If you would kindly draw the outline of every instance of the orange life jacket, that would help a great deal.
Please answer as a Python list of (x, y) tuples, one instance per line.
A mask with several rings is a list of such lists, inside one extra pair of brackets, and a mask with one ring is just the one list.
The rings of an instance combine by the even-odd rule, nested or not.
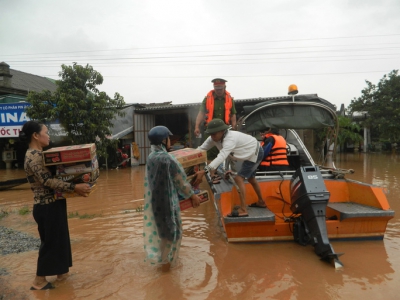
[(261, 146), (264, 146), (264, 142), (266, 138), (270, 137), (274, 138), (275, 142), (269, 153), (265, 159), (259, 164), (262, 166), (271, 166), (275, 165), (284, 166), (288, 166), (289, 164), (287, 158), (287, 147), (286, 149), (287, 144), (285, 140), (282, 136), (278, 135), (275, 135), (271, 133), (265, 134), (265, 138), (263, 142), (261, 142)]
[[(213, 120), (214, 106), (214, 93), (213, 95), (214, 90), (212, 90), (207, 94), (206, 99), (206, 116), (205, 125), (207, 125), (209, 121)], [(230, 119), (233, 100), (229, 92), (225, 91), (225, 123), (229, 125), (230, 123)]]

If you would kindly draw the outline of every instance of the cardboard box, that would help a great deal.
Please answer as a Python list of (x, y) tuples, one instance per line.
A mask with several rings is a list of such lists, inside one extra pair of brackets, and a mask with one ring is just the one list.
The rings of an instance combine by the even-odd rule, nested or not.
[(95, 170), (99, 169), (98, 161), (97, 160), (97, 156), (95, 155), (92, 160), (75, 163), (65, 164), (57, 164), (56, 167), (56, 175), (74, 174), (78, 174), (90, 172), (94, 172)]
[(96, 154), (96, 147), (94, 143), (92, 144), (86, 144), (69, 146), (59, 147), (55, 147), (50, 149), (43, 152), (43, 157), (44, 165), (47, 166), (68, 163), (80, 162), (85, 161), (92, 160)]
[(184, 168), (185, 173), (187, 177), (187, 181), (191, 183), (191, 182), (194, 177), (196, 173), (197, 172), (203, 169), (204, 169), (204, 164), (198, 164), (200, 165), (196, 165), (186, 168)]
[[(77, 197), (84, 197), (74, 192), (65, 192), (55, 191), (54, 196), (55, 199), (65, 199)], [(91, 186), (91, 191), (86, 195), (88, 196), (96, 189), (96, 185), (91, 183), (87, 183)]]
[(207, 162), (207, 152), (204, 150), (189, 148), (186, 148), (182, 149), (170, 152), (170, 154), (174, 155), (177, 160), (182, 164), (183, 168), (187, 168), (189, 167)]
[(94, 171), (74, 174), (62, 174), (54, 176), (54, 178), (61, 180), (65, 182), (72, 182), (77, 184), (80, 183), (95, 183), (98, 178), (100, 174), (98, 173), (100, 173), (99, 169), (95, 169)]
[[(194, 207), (192, 205), (191, 198), (179, 201), (179, 203), (181, 211)], [(201, 192), (196, 195), (198, 195), (200, 199), (200, 203), (203, 203), (209, 200), (209, 196), (208, 191), (204, 190), (201, 191)]]

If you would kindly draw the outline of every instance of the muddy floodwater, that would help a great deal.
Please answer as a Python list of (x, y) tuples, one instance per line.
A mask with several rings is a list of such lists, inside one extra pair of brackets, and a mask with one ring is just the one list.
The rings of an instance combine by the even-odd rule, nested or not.
[[(184, 232), (179, 264), (168, 273), (162, 273), (157, 268), (146, 265), (143, 261), (142, 215), (144, 166), (112, 170), (102, 170), (96, 189), (88, 198), (68, 198), (69, 222), (74, 266), (70, 270), (71, 276), (64, 282), (55, 282), (55, 290), (29, 291), (36, 269), (37, 250), (0, 256), (0, 299), (182, 299), (364, 299), (400, 299), (400, 155), (351, 153), (339, 155), (335, 162), (337, 167), (354, 169), (355, 173), (346, 177), (386, 187), (391, 208), (396, 211), (395, 217), (390, 221), (383, 241), (331, 241), (334, 251), (345, 253), (340, 258), (344, 265), (343, 270), (336, 270), (330, 265), (318, 259), (311, 246), (304, 247), (292, 242), (258, 243), (227, 243), (218, 224), (215, 210), (212, 201), (203, 204), (197, 210), (191, 209), (182, 212)], [(0, 191), (0, 209), (10, 213), (0, 220), (0, 226), (5, 226), (38, 237), (36, 225), (31, 214), (19, 215), (18, 210), (25, 206), (32, 207), (32, 191), (25, 184), (6, 191)], [(0, 180), (25, 177), (22, 170), (0, 170)], [(203, 182), (203, 188), (208, 188), (207, 184)]]

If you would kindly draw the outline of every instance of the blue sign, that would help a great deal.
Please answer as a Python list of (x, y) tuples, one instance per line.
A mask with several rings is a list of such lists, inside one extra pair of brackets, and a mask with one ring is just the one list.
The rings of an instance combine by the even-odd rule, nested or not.
[(25, 108), (32, 105), (30, 103), (24, 102), (20, 102), (18, 103), (6, 103), (0, 104), (0, 137), (18, 137), (20, 129), (24, 123), (31, 119), (26, 115)]
[(29, 103), (22, 102), (20, 103), (8, 103), (0, 104), (0, 126), (9, 126), (22, 125), (26, 122), (30, 120), (27, 116), (25, 110), (26, 106), (27, 107), (32, 105)]

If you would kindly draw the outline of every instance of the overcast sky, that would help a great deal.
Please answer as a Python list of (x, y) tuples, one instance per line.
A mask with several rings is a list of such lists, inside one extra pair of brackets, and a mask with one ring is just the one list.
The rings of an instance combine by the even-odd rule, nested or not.
[(121, 94), (127, 103), (156, 103), (170, 101), (174, 104), (200, 102), (212, 87), (211, 79), (218, 77), (227, 79), (227, 89), (235, 99), (281, 96), (287, 95), (287, 89), (290, 84), (298, 84), (299, 94), (315, 94), (339, 106), (343, 103), (347, 106), (353, 98), (360, 96), (366, 80), (376, 83), (386, 74), (400, 67), (400, 0), (306, 0), (302, 1), (288, 0), (196, 0), (113, 0), (78, 0), (59, 1), (55, 0), (0, 0), (0, 60), (9, 64), (12, 69), (57, 79), (61, 64), (71, 65), (74, 61), (82, 65), (89, 64), (104, 76), (104, 83), (98, 88), (112, 97), (116, 91)]

